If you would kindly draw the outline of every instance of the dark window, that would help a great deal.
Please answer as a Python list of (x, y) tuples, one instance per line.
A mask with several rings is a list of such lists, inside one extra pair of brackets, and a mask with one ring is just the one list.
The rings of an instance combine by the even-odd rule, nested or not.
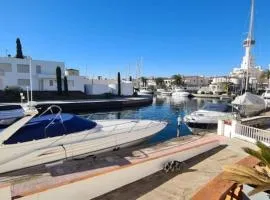
[(53, 86), (53, 80), (49, 80), (49, 86)]

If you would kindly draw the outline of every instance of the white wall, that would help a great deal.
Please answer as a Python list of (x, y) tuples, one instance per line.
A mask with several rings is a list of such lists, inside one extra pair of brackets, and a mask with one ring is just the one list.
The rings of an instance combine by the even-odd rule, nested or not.
[(133, 84), (130, 82), (122, 82), (121, 85), (121, 91), (122, 95), (127, 96), (132, 96), (133, 94)]
[[(119, 94), (118, 93), (118, 85), (114, 83), (108, 84), (102, 84), (98, 81), (94, 81), (94, 83), (88, 84), (86, 84), (86, 94), (91, 95), (97, 95), (107, 93), (111, 93), (115, 95)], [(125, 96), (132, 96), (133, 94), (133, 86), (132, 82), (122, 82), (121, 85), (121, 94)]]

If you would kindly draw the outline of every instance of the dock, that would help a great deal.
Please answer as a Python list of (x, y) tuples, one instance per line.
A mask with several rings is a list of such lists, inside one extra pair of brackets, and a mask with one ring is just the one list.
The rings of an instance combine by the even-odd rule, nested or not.
[[(124, 108), (133, 107), (145, 106), (151, 104), (153, 101), (152, 97), (122, 97), (122, 98), (100, 99), (93, 99), (71, 100), (63, 100), (43, 101), (39, 101), (35, 102), (37, 108), (40, 108), (40, 111), (44, 111), (46, 109), (51, 105), (56, 105), (61, 107), (64, 113), (65, 112), (75, 112), (96, 111), (104, 111), (109, 109), (111, 110), (115, 110), (115, 109), (119, 110)], [(3, 105), (12, 105), (17, 104), (19, 103), (0, 103)]]
[(208, 98), (223, 99), (232, 99), (236, 96), (221, 95), (211, 94), (200, 94), (192, 93), (192, 96), (198, 98)]
[[(182, 138), (177, 138), (169, 141), (154, 145), (146, 146), (140, 146), (128, 148), (115, 152), (110, 152), (105, 154), (99, 155), (94, 159), (90, 157), (74, 160), (68, 160), (58, 163), (44, 165), (20, 170), (3, 174), (0, 174), (0, 196), (5, 198), (0, 198), (3, 199), (41, 200), (50, 199), (63, 199), (70, 200), (76, 199), (85, 200), (93, 199), (127, 185), (149, 176), (160, 172), (163, 168), (165, 163), (174, 160), (182, 162), (202, 154), (218, 147), (223, 144), (224, 137), (213, 135), (207, 136), (190, 136)], [(136, 189), (144, 191), (145, 186), (141, 185)]]

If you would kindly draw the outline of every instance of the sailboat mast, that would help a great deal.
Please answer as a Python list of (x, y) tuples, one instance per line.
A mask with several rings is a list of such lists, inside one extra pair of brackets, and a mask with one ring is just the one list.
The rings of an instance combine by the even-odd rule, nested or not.
[(251, 63), (251, 46), (255, 44), (255, 40), (253, 39), (254, 23), (254, 0), (251, 0), (251, 10), (250, 19), (249, 30), (247, 38), (244, 42), (244, 46), (246, 49), (247, 63), (246, 76), (246, 80), (245, 91), (249, 90), (248, 89), (249, 77), (249, 70)]

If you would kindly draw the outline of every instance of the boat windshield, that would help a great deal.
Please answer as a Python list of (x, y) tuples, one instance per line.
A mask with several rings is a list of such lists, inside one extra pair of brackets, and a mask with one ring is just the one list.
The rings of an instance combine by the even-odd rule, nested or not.
[(202, 110), (212, 111), (221, 112), (232, 112), (232, 107), (226, 104), (213, 104), (207, 103), (209, 104), (205, 104), (202, 108)]

